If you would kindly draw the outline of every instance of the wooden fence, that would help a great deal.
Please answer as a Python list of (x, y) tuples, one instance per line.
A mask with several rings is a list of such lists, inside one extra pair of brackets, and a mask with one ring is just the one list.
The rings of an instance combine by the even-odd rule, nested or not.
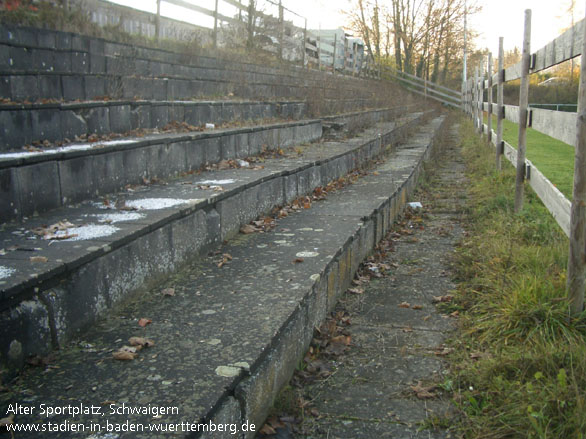
[[(561, 228), (570, 239), (570, 253), (568, 271), (568, 291), (571, 312), (575, 315), (582, 311), (584, 304), (586, 261), (586, 119), (586, 62), (581, 63), (580, 91), (578, 114), (528, 107), (528, 78), (531, 73), (536, 73), (579, 56), (586, 51), (585, 20), (581, 21), (542, 48), (531, 54), (529, 43), (531, 32), (531, 10), (526, 10), (525, 15), (525, 28), (522, 58), (520, 62), (505, 69), (502, 65), (503, 53), (503, 38), (499, 42), (499, 66), (494, 73), (490, 55), (487, 69), (485, 65), (476, 67), (476, 75), (463, 85), (462, 107), (472, 118), (478, 133), (485, 133), (490, 141), (496, 146), (496, 166), (500, 168), (500, 159), (503, 154), (517, 169), (515, 211), (521, 210), (524, 183), (528, 182), (558, 223)], [(526, 131), (528, 127), (573, 146), (576, 150), (575, 159), (573, 204), (529, 161), (525, 159)], [(503, 105), (503, 83), (520, 79), (520, 106)], [(502, 139), (502, 121), (505, 119), (519, 125), (517, 150)], [(492, 130), (492, 114), (497, 115), (497, 131)], [(493, 101), (492, 88), (497, 87), (497, 102)], [(485, 111), (488, 115), (487, 125), (482, 121)]]
[(381, 66), (380, 70), (383, 79), (389, 79), (398, 82), (405, 88), (416, 94), (435, 100), (447, 106), (457, 108), (461, 108), (462, 97), (462, 93), (458, 91), (449, 88), (424, 79), (408, 73), (397, 70), (388, 66)]

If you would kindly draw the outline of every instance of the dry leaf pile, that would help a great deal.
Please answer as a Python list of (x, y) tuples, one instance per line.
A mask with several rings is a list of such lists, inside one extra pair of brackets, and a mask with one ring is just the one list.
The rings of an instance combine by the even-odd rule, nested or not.
[(114, 352), (113, 353), (113, 359), (121, 361), (129, 361), (133, 360), (138, 357), (140, 351), (144, 348), (148, 348), (153, 346), (156, 344), (153, 340), (142, 337), (131, 337), (128, 341), (128, 345), (123, 346)]
[(53, 224), (48, 226), (43, 225), (32, 230), (33, 233), (38, 236), (44, 240), (60, 240), (69, 239), (78, 236), (77, 234), (73, 233), (69, 233), (69, 230), (76, 228), (81, 226), (77, 225), (71, 223), (66, 219)]

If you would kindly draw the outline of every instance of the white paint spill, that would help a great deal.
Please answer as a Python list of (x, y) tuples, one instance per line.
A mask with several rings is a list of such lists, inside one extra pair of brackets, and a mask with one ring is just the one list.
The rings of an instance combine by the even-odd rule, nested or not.
[(206, 180), (197, 182), (196, 184), (205, 185), (222, 185), (234, 183), (237, 181), (233, 179), (225, 179), (223, 180)]
[(3, 266), (0, 266), (0, 279), (2, 279), (10, 277), (16, 270), (12, 268)]
[(319, 253), (315, 252), (307, 251), (301, 251), (303, 252), (298, 252), (296, 255), (297, 257), (306, 258), (316, 257), (319, 256)]
[(103, 225), (89, 224), (80, 227), (72, 228), (65, 230), (60, 230), (54, 233), (56, 236), (71, 235), (77, 235), (67, 239), (62, 239), (62, 241), (77, 241), (95, 239), (112, 235), (120, 229), (114, 226), (108, 225)]
[(156, 210), (163, 209), (191, 202), (192, 200), (179, 199), (165, 198), (145, 198), (147, 199), (130, 200), (126, 202), (126, 206), (137, 209), (142, 210)]
[(52, 155), (65, 152), (89, 150), (106, 146), (120, 145), (124, 144), (135, 143), (136, 140), (125, 139), (123, 140), (117, 140), (101, 142), (77, 144), (73, 144), (65, 146), (37, 151), (26, 151), (10, 153), (4, 153), (0, 154), (0, 159), (24, 158), (24, 157), (44, 155)]
[(239, 375), (242, 369), (238, 367), (230, 366), (219, 366), (215, 369), (215, 373), (219, 376), (226, 377), (234, 377)]
[(125, 212), (121, 213), (117, 213), (101, 214), (94, 215), (98, 220), (100, 222), (116, 223), (121, 222), (132, 221), (144, 218), (145, 215), (137, 212)]
[(207, 315), (211, 315), (216, 313), (216, 311), (214, 310), (206, 310), (202, 311), (202, 314)]

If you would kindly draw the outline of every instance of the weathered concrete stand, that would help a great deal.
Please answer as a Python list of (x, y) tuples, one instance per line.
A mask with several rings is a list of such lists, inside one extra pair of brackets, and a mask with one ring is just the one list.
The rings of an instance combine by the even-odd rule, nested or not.
[[(4, 405), (11, 401), (62, 405), (67, 401), (114, 401), (118, 404), (179, 406), (179, 414), (154, 421), (150, 416), (133, 416), (132, 422), (148, 424), (155, 422), (206, 422), (260, 425), (280, 387), (285, 384), (310, 342), (314, 327), (320, 323), (349, 283), (360, 262), (371, 252), (376, 242), (383, 237), (416, 185), (424, 159), (428, 157), (443, 119), (438, 118), (422, 126), (418, 133), (395, 150), (385, 163), (379, 164), (372, 173), (307, 209), (279, 220), (276, 230), (272, 233), (243, 235), (224, 246), (220, 251), (231, 255), (232, 259), (220, 268), (215, 257), (200, 259), (167, 282), (177, 291), (173, 297), (163, 298), (158, 290), (144, 293), (139, 300), (128, 303), (120, 313), (95, 326), (86, 336), (80, 347), (66, 349), (59, 354), (58, 367), (47, 374), (31, 373), (14, 394), (2, 396)], [(156, 346), (140, 354), (140, 359), (125, 363), (112, 360), (110, 352), (134, 335), (145, 335), (155, 340)], [(143, 330), (136, 323), (139, 317), (148, 317), (154, 322)], [(88, 415), (76, 418), (81, 422), (106, 422)], [(111, 416), (108, 422), (124, 422), (129, 416)], [(217, 433), (209, 435), (194, 435), (190, 437), (235, 437)], [(132, 437), (160, 437), (157, 433), (143, 433)], [(20, 416), (19, 422), (36, 421), (36, 417)], [(101, 275), (115, 269), (116, 260)], [(293, 263), (299, 257), (305, 258), (303, 263)], [(370, 147), (361, 154), (369, 156)], [(330, 169), (325, 162), (321, 169)], [(233, 209), (243, 207), (239, 202)]]

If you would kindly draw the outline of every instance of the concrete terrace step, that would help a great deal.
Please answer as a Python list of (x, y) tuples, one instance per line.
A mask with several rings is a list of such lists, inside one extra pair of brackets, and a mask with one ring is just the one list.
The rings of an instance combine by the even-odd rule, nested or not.
[[(242, 98), (253, 99), (302, 99), (318, 92), (321, 99), (335, 102), (342, 100), (346, 109), (359, 109), (374, 101), (378, 107), (383, 99), (378, 99), (374, 93), (363, 90), (354, 90), (350, 87), (336, 86), (334, 80), (330, 78), (330, 83), (321, 78), (322, 83), (301, 84), (297, 83), (288, 84), (275, 74), (270, 83), (254, 81), (242, 76), (241, 72), (236, 72), (228, 79), (206, 79), (176, 76), (172, 77), (148, 77), (139, 72), (128, 76), (108, 74), (78, 73), (20, 72), (0, 72), (0, 95), (15, 102), (32, 101), (43, 99), (52, 99), (68, 101), (99, 99), (106, 96), (116, 99), (136, 99), (173, 100), (196, 99), (234, 95)], [(344, 89), (344, 97), (340, 97), (340, 89)]]
[[(114, 192), (123, 188), (128, 184), (140, 184), (145, 179), (163, 179), (185, 172), (191, 172), (206, 164), (213, 164), (219, 161), (256, 155), (263, 149), (269, 151), (300, 143), (318, 140), (321, 134), (320, 121), (313, 120), (190, 133), (172, 134), (154, 134), (110, 141), (77, 144), (40, 152), (0, 153), (0, 177), (5, 182), (0, 190), (0, 221), (14, 220), (37, 213), (41, 213), (60, 206), (82, 201), (89, 198)], [(413, 107), (403, 106), (331, 116), (328, 120), (343, 120), (348, 129), (364, 128), (382, 120), (391, 120)], [(228, 117), (233, 114), (243, 117), (243, 113), (229, 103), (224, 107), (219, 104), (215, 107), (204, 107), (204, 112), (217, 118)]]
[[(90, 414), (55, 416), (49, 419), (55, 423), (67, 421), (87, 424), (100, 424), (103, 429), (94, 437), (105, 437), (107, 424), (130, 422), (148, 430), (115, 436), (122, 438), (143, 438), (168, 437), (168, 433), (148, 432), (151, 426), (185, 422), (180, 436), (215, 438), (241, 437), (228, 432), (203, 433), (197, 422), (232, 423), (240, 430), (245, 422), (259, 427), (280, 387), (286, 383), (310, 342), (313, 332), (336, 302), (338, 296), (348, 285), (358, 265), (389, 228), (416, 184), (423, 160), (430, 152), (434, 137), (443, 122), (443, 117), (422, 125), (418, 134), (394, 151), (386, 163), (353, 184), (328, 195), (326, 200), (314, 203), (312, 207), (279, 220), (274, 232), (239, 236), (225, 245), (220, 252), (230, 254), (232, 259), (219, 268), (216, 257), (198, 259), (169, 279), (164, 286), (174, 287), (174, 297), (162, 297), (159, 288), (146, 292), (101, 324), (95, 325), (80, 344), (62, 350), (52, 366), (45, 372), (31, 370), (0, 396), (0, 406), (5, 413), (10, 402), (36, 408), (32, 415), (16, 415), (16, 423), (47, 423), (39, 409), (41, 403), (51, 407), (98, 405), (105, 416)], [(139, 352), (138, 357), (130, 362), (114, 361), (111, 354), (133, 336), (147, 336), (155, 341), (155, 346)], [(151, 415), (111, 414), (111, 407), (122, 409), (122, 403), (129, 407), (177, 407), (177, 413), (165, 413), (156, 419)], [(153, 322), (144, 329), (137, 326), (137, 319), (147, 316)], [(50, 433), (57, 438), (72, 437), (72, 433)], [(40, 433), (34, 437), (49, 437), (49, 433)], [(293, 263), (296, 258), (303, 258), (305, 262)]]
[(329, 99), (341, 98), (335, 84), (342, 84), (346, 99), (376, 99), (368, 81), (349, 77), (333, 79), (331, 75), (294, 68), (287, 69), (261, 66), (241, 62), (133, 46), (79, 35), (40, 29), (0, 26), (0, 96), (17, 101), (51, 98), (60, 100), (91, 99), (104, 95), (128, 99), (139, 97), (143, 99), (172, 100), (192, 97), (234, 94), (251, 97), (306, 97), (310, 89), (314, 95), (318, 83), (322, 98)]
[(0, 153), (0, 176), (2, 180), (0, 208), (0, 221), (7, 221), (41, 213), (62, 206), (118, 191), (129, 184), (141, 184), (144, 179), (162, 179), (182, 173), (194, 171), (207, 164), (213, 164), (226, 159), (242, 158), (260, 153), (262, 149), (275, 150), (295, 144), (314, 141), (321, 137), (321, 122), (317, 120), (309, 120), (230, 129), (222, 129), (204, 132), (152, 134), (143, 137), (91, 143), (81, 143), (41, 152)]
[[(144, 283), (174, 270), (189, 257), (207, 249), (238, 232), (240, 227), (264, 212), (290, 201), (365, 164), (381, 153), (384, 145), (395, 143), (423, 119), (423, 113), (414, 113), (396, 122), (382, 123), (345, 142), (328, 142), (300, 147), (289, 156), (266, 161), (261, 169), (245, 168), (210, 171), (171, 181), (164, 185), (145, 186), (110, 197), (112, 207), (121, 199), (125, 207), (136, 206), (138, 211), (105, 210), (102, 200), (61, 208), (39, 217), (31, 218), (21, 224), (5, 225), (0, 235), (5, 248), (0, 257), (0, 266), (3, 277), (0, 281), (0, 307), (4, 310), (0, 318), (0, 331), (5, 335), (0, 342), (2, 363), (9, 363), (9, 359), (20, 362), (29, 354), (43, 353), (71, 338), (78, 329), (85, 327)], [(66, 220), (77, 226), (68, 233), (79, 235), (68, 241), (35, 240), (31, 230)]]
[(131, 101), (110, 100), (100, 101), (34, 104), (0, 105), (0, 125), (2, 129), (0, 140), (0, 152), (9, 150), (18, 149), (35, 141), (61, 141), (66, 138), (73, 139), (77, 136), (96, 134), (125, 133), (131, 130), (162, 128), (170, 122), (186, 123), (197, 126), (207, 123), (220, 124), (236, 120), (245, 121), (274, 118), (289, 119), (301, 119), (305, 116), (306, 103), (298, 101), (287, 101), (273, 102), (224, 100), (218, 101)]

